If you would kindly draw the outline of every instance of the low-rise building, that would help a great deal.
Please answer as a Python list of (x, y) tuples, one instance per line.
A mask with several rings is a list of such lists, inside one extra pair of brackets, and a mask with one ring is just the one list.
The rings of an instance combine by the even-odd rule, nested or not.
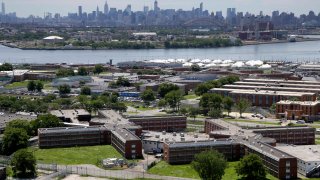
[(143, 130), (152, 131), (158, 131), (163, 132), (161, 131), (172, 132), (177, 132), (185, 130), (187, 127), (187, 117), (183, 116), (175, 115), (171, 115), (167, 116), (133, 116), (127, 117), (129, 121), (137, 125), (141, 126)]
[(130, 131), (126, 129), (120, 129), (116, 128), (118, 129), (112, 130), (111, 143), (111, 145), (117, 149), (125, 158), (130, 159), (142, 158), (143, 157), (142, 152), (142, 143), (140, 139), (134, 134)]
[(54, 110), (49, 113), (56, 116), (64, 122), (70, 122), (74, 123), (79, 124), (79, 121), (85, 121), (89, 122), (91, 119), (91, 114), (87, 111), (83, 109), (76, 109), (72, 110)]
[(298, 173), (302, 174), (302, 175), (310, 178), (313, 177), (319, 177), (320, 173), (320, 146), (318, 145), (301, 146), (289, 145), (285, 145), (283, 146), (277, 146), (276, 148), (293, 156), (297, 158), (297, 162), (298, 168), (297, 166)]
[(290, 101), (286, 100), (288, 101), (281, 101), (277, 103), (276, 104), (276, 117), (280, 119), (293, 120), (299, 120), (312, 121), (319, 120), (320, 118), (320, 102), (318, 101)]

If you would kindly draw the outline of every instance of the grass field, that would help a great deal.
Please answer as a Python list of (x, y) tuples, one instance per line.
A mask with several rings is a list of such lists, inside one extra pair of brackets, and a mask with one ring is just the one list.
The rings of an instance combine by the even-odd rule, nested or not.
[(191, 94), (189, 95), (184, 96), (184, 99), (188, 100), (189, 99), (195, 99), (199, 97), (201, 97), (194, 94)]
[[(16, 82), (6, 85), (5, 88), (8, 89), (23, 88), (27, 88), (28, 82), (30, 81), (22, 81), (20, 82)], [(44, 84), (44, 88), (49, 88), (50, 83), (47, 81), (40, 81)]]
[[(184, 165), (170, 165), (163, 161), (162, 161), (147, 171), (150, 172), (148, 173), (166, 176), (173, 176), (187, 178), (200, 179), (200, 178), (196, 172), (191, 166), (190, 164)], [(234, 180), (239, 179), (239, 176), (237, 176), (235, 168), (238, 162), (229, 162), (222, 180)], [(278, 179), (270, 175), (266, 175), (269, 180), (276, 180)]]
[(122, 157), (112, 146), (108, 145), (104, 145), (102, 146), (92, 146), (78, 147), (64, 148), (42, 149), (34, 148), (30, 148), (31, 151), (33, 151), (36, 157), (37, 161), (41, 162), (42, 163), (53, 163), (65, 165), (88, 164), (98, 165), (97, 161), (108, 158), (113, 158), (117, 157), (118, 158)]
[(254, 120), (250, 120), (234, 119), (224, 119), (225, 121), (232, 122), (247, 123), (252, 123), (266, 125), (271, 125), (280, 126), (280, 124), (276, 122), (269, 122), (261, 120), (261, 121)]
[(316, 142), (317, 145), (320, 145), (320, 138), (316, 138), (315, 142)]
[(22, 88), (27, 87), (28, 81), (23, 81), (21, 82), (16, 82), (6, 85), (5, 88), (10, 89), (18, 88)]
[(189, 120), (188, 119), (187, 124), (196, 125), (203, 125), (206, 123), (203, 121), (199, 121)]

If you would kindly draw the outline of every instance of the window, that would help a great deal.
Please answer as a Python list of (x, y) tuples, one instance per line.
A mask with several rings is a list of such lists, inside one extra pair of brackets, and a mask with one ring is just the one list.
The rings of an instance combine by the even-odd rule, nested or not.
[(131, 148), (136, 148), (136, 145), (131, 145)]

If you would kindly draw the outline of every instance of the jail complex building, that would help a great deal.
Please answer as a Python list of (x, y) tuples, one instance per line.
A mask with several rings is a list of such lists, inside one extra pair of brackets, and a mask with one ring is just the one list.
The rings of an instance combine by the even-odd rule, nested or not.
[(255, 79), (244, 79), (243, 81), (239, 81), (229, 85), (225, 85), (221, 88), (214, 88), (210, 90), (211, 93), (215, 93), (220, 94), (223, 96), (227, 96), (232, 97), (236, 102), (240, 99), (246, 99), (250, 101), (253, 106), (269, 107), (276, 103), (280, 101), (286, 100), (290, 100), (294, 99), (300, 101), (316, 101), (317, 97), (320, 92), (320, 83), (315, 81), (305, 81), (283, 80)]
[(121, 153), (125, 158), (129, 159), (142, 158), (142, 144), (140, 138), (131, 131), (125, 128), (116, 128), (104, 126), (91, 126), (86, 127), (64, 127), (58, 128), (38, 129), (39, 148), (45, 148), (68, 147), (79, 146), (102, 145), (111, 145)]
[(315, 144), (315, 129), (307, 127), (277, 128), (251, 129), (250, 130), (239, 127), (219, 119), (215, 120), (205, 120), (205, 132), (211, 136), (215, 140), (199, 141), (171, 142), (164, 142), (164, 160), (171, 164), (181, 164), (190, 163), (193, 159), (195, 154), (204, 151), (214, 149), (225, 155), (228, 160), (238, 160), (246, 154), (253, 153), (259, 156), (263, 161), (269, 173), (280, 179), (293, 179), (297, 178), (297, 168), (298, 170), (297, 158), (276, 148), (275, 147), (277, 143), (285, 143), (300, 145), (311, 145)]

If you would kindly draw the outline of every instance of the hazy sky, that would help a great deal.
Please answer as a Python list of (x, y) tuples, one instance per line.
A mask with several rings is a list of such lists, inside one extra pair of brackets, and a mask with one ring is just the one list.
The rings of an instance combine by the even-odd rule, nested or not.
[[(266, 14), (270, 14), (274, 10), (278, 10), (288, 12), (293, 12), (297, 14), (308, 13), (310, 9), (317, 13), (320, 12), (320, 0), (158, 0), (160, 8), (172, 8), (177, 9), (181, 8), (187, 10), (191, 9), (193, 7), (198, 7), (201, 1), (204, 3), (204, 8), (210, 11), (222, 10), (224, 14), (227, 7), (235, 7), (239, 11), (258, 13), (262, 10)], [(60, 13), (65, 16), (69, 12), (77, 12), (77, 5), (83, 5), (83, 11), (90, 12), (96, 9), (96, 6), (99, 5), (101, 11), (106, 0), (0, 0), (6, 3), (6, 11), (11, 12), (16, 11), (18, 16), (27, 16), (31, 14), (42, 16), (44, 12)], [(134, 11), (138, 10), (142, 10), (143, 6), (146, 5), (153, 8), (153, 0), (108, 0), (109, 7), (114, 7), (124, 9), (129, 4), (131, 4)]]

